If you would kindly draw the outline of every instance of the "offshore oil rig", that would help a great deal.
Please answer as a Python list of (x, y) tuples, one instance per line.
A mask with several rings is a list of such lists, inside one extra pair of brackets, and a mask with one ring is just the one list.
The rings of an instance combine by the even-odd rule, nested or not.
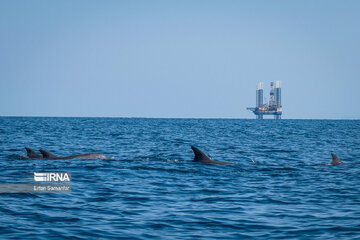
[(263, 82), (259, 82), (257, 85), (256, 96), (256, 107), (250, 107), (246, 109), (251, 111), (256, 115), (256, 119), (263, 119), (264, 114), (265, 115), (273, 115), (275, 120), (276, 119), (281, 119), (282, 112), (281, 97), (281, 82), (277, 80), (274, 85), (274, 81), (270, 83), (270, 96), (269, 103), (264, 103), (263, 90)]

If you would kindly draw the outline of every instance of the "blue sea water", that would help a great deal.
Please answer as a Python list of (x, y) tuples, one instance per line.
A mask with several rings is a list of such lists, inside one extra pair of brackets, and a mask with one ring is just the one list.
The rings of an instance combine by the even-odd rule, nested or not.
[[(72, 172), (72, 193), (34, 193), (0, 194), (0, 239), (40, 239), (59, 238), (82, 239), (313, 239), (360, 239), (360, 120), (284, 120), (170, 119), (104, 118), (60, 118), (0, 117), (0, 183), (31, 183), (34, 172)], [(60, 156), (93, 152), (100, 152), (114, 159), (31, 160), (25, 159), (25, 145), (34, 149), (46, 149)], [(208, 165), (192, 162), (193, 154), (190, 145), (197, 146), (216, 160), (232, 162), (233, 166)], [(332, 152), (336, 153), (346, 165), (330, 166)]]

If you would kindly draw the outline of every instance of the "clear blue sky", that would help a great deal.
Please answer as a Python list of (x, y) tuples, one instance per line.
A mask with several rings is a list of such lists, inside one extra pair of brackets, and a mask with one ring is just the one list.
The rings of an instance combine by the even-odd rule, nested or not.
[(282, 80), (284, 118), (299, 118), (360, 119), (359, 101), (360, 93), (360, 1), (209, 1), (132, 1), (28, 1), (0, 0), (0, 116), (82, 116), (145, 117), (185, 117), (254, 118), (253, 114), (245, 108), (255, 105), (256, 82), (263, 81), (266, 87), (264, 95), (268, 95), (270, 81)]

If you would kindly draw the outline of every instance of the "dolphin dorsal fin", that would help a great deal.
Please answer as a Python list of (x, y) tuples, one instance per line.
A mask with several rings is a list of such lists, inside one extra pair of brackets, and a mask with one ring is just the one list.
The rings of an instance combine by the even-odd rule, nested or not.
[(43, 157), (37, 153), (33, 150), (27, 147), (25, 147), (26, 151), (27, 151), (27, 155), (29, 158), (33, 158), (40, 159)]
[(344, 163), (333, 153), (331, 153), (332, 159), (331, 165), (341, 165)]
[(39, 150), (43, 156), (43, 158), (50, 159), (57, 159), (58, 157), (50, 152), (49, 152), (45, 150), (41, 149)]
[(212, 161), (208, 155), (207, 155), (199, 149), (193, 146), (191, 146), (192, 151), (193, 149), (194, 155), (194, 160), (192, 161), (197, 162), (207, 162)]

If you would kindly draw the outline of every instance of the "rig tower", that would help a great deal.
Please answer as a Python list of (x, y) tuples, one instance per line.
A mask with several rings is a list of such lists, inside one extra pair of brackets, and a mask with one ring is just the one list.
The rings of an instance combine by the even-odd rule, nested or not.
[(246, 108), (251, 111), (255, 114), (257, 119), (263, 119), (264, 114), (265, 115), (273, 115), (275, 120), (276, 119), (281, 119), (282, 112), (281, 97), (281, 82), (276, 80), (275, 85), (273, 81), (270, 84), (270, 96), (269, 103), (264, 104), (263, 97), (263, 83), (261, 82), (260, 81), (257, 85), (256, 96), (256, 107), (252, 107)]

